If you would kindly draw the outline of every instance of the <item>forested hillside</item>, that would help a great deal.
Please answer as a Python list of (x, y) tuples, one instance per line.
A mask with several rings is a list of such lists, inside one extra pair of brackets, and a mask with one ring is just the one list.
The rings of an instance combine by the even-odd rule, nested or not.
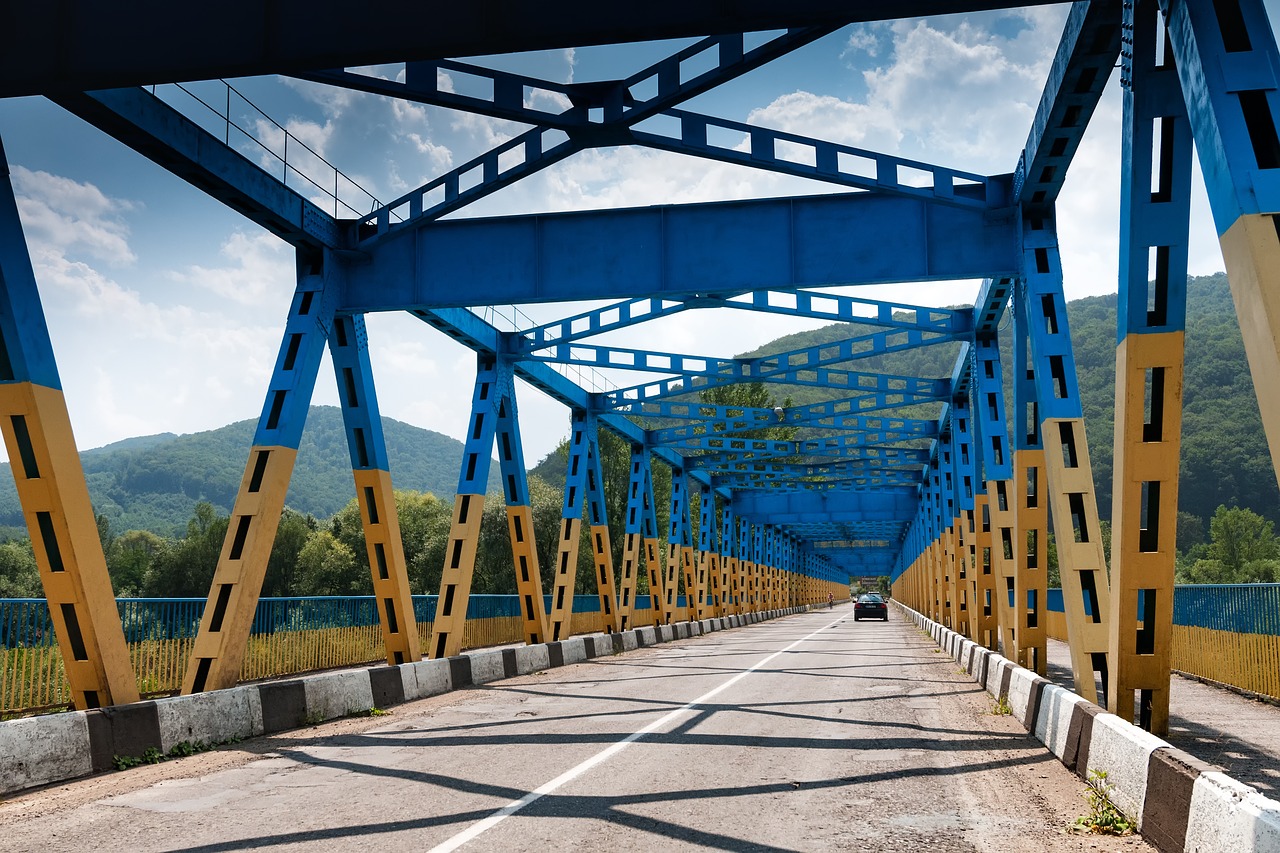
[[(229, 513), (239, 485), (257, 421), (245, 420), (211, 431), (179, 436), (168, 434), (129, 439), (81, 454), (95, 512), (109, 519), (112, 531), (147, 530), (165, 536), (184, 533), (197, 501), (207, 501), (221, 514)], [(312, 407), (308, 416), (286, 502), (290, 509), (325, 520), (340, 511), (355, 495), (341, 412), (335, 407)], [(444, 435), (384, 417), (382, 421), (395, 487), (429, 493), (449, 502), (454, 497), (463, 444)], [(0, 478), (0, 525), (20, 527), (24, 524), (9, 466), (4, 463)]]

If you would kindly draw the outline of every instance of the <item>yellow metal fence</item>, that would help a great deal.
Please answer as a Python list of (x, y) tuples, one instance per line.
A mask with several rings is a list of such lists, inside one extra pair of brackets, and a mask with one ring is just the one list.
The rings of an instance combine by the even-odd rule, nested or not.
[[(280, 677), (345, 666), (372, 664), (385, 659), (380, 626), (376, 624), (274, 631), (251, 635), (240, 676), (241, 682)], [(48, 641), (50, 634), (35, 632), (29, 645), (0, 646), (0, 718), (69, 707), (71, 699), (58, 646)], [(130, 639), (128, 646), (143, 697), (174, 695), (180, 688), (194, 642), (194, 635), (159, 639)], [(469, 619), (464, 630), (464, 648), (477, 648), (521, 642), (523, 625), (518, 614)], [(602, 614), (586, 610), (573, 613), (572, 634), (594, 633), (603, 630)], [(637, 625), (652, 625), (652, 610), (637, 610)], [(432, 621), (417, 621), (420, 637), (429, 638)]]

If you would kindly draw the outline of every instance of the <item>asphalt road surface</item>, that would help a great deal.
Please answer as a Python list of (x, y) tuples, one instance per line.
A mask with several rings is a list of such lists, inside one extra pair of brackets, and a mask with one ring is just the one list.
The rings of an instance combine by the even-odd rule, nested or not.
[(1146, 850), (1142, 840), (1077, 834), (1069, 827), (1087, 808), (1083, 784), (1009, 717), (993, 714), (993, 702), (919, 631), (896, 615), (888, 622), (854, 622), (846, 605), (587, 662), (400, 706), (387, 717), (354, 719), (253, 741), (198, 756), (67, 784), (0, 803), (0, 849), (26, 851), (447, 850), (917, 850), (944, 851)]

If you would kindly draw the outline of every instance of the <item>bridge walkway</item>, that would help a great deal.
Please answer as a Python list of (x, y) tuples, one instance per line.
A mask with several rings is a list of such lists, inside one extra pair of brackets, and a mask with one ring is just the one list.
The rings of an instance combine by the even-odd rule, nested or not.
[[(1271, 799), (1280, 798), (1280, 706), (1192, 678), (1175, 674), (1171, 679), (1170, 718), (1169, 732), (1163, 738), (1172, 745), (1205, 761), (1222, 767), (1232, 778), (1254, 787)], [(1047, 651), (1048, 679), (1071, 690), (1073, 684), (1069, 648), (1065, 642), (1049, 639)]]
[(994, 716), (991, 698), (908, 621), (854, 622), (848, 605), (578, 664), (400, 706), (387, 718), (345, 720), (159, 765), (82, 781), (0, 804), (5, 849), (233, 850), (252, 849), (364, 850), (405, 845), (428, 850), (638, 849), (1027, 851), (1151, 849), (1141, 840), (1072, 835), (1065, 828), (1086, 809), (1081, 782), (1008, 716)]

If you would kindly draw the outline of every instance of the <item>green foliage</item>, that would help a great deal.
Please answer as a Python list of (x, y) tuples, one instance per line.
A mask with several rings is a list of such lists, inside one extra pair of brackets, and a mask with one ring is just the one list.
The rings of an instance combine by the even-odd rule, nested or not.
[(29, 539), (24, 539), (0, 543), (0, 598), (22, 598), (43, 597), (44, 593), (37, 566)]
[(165, 760), (165, 756), (159, 749), (149, 746), (141, 756), (123, 756), (117, 755), (113, 756), (113, 764), (116, 770), (124, 770), (144, 764), (157, 764)]
[(1210, 523), (1210, 543), (1193, 549), (1179, 562), (1177, 581), (1183, 583), (1215, 584), (1266, 583), (1280, 581), (1280, 546), (1273, 532), (1273, 523), (1249, 509), (1219, 506)]
[(1088, 789), (1084, 795), (1089, 804), (1090, 810), (1088, 814), (1076, 819), (1076, 827), (1081, 830), (1095, 833), (1121, 836), (1131, 834), (1135, 828), (1134, 822), (1126, 816), (1111, 802), (1110, 795), (1113, 788), (1107, 781), (1107, 771), (1091, 770), (1087, 783)]
[(1007, 696), (1003, 694), (997, 698), (992, 711), (993, 715), (1006, 716), (1012, 714), (1012, 709)]

